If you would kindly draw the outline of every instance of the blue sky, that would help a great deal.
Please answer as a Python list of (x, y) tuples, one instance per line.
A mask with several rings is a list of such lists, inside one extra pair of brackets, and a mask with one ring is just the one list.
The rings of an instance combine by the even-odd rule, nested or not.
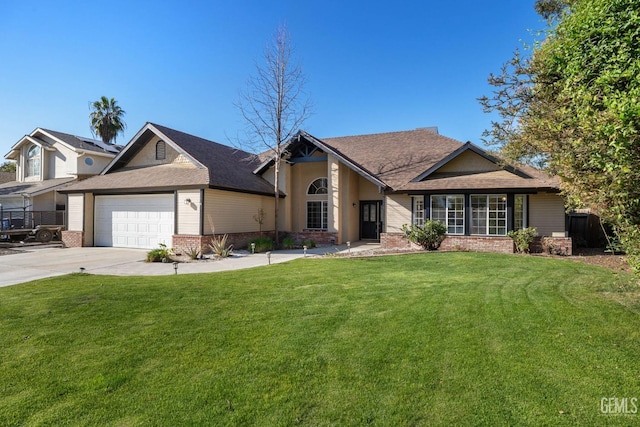
[(491, 116), (484, 113), (476, 98), (491, 92), (486, 80), (490, 72), (497, 72), (523, 40), (531, 41), (531, 31), (545, 27), (533, 9), (534, 0), (454, 1), (307, 1), (259, 0), (207, 1), (44, 1), (1, 2), (0, 9), (0, 146), (2, 156), (24, 135), (39, 127), (90, 137), (89, 103), (103, 95), (116, 98), (126, 113), (127, 131), (117, 142), (124, 145), (148, 120), (222, 143), (236, 137), (244, 125), (234, 103), (279, 24), (285, 23), (292, 38), (296, 58), (304, 68), (315, 113), (302, 127), (319, 138), (439, 126), (440, 133), (462, 141), (481, 143), (481, 132), (490, 125)]

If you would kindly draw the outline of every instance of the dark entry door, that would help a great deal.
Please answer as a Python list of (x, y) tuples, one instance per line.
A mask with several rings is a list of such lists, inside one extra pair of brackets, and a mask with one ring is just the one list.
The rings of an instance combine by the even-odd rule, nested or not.
[(382, 229), (382, 201), (362, 201), (360, 204), (360, 239), (372, 239), (379, 240), (380, 236), (380, 232)]

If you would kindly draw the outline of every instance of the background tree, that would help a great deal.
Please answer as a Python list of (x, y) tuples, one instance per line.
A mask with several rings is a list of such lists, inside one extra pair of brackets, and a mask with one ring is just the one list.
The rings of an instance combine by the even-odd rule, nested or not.
[(493, 96), (479, 99), (486, 110), (500, 113), (502, 121), (492, 123), (492, 128), (486, 132), (490, 142), (500, 145), (503, 153), (515, 160), (537, 159), (549, 172), (560, 175), (563, 190), (572, 205), (591, 207), (613, 227), (630, 257), (630, 262), (637, 272), (640, 268), (640, 124), (640, 0), (572, 0), (556, 3), (562, 5), (552, 13), (545, 40), (535, 45), (529, 57), (523, 57), (517, 52), (513, 59), (504, 66), (500, 75), (490, 76), (489, 82), (496, 87)]
[(306, 79), (301, 66), (293, 62), (291, 42), (285, 27), (280, 26), (265, 50), (263, 64), (256, 64), (255, 75), (249, 78), (246, 87), (241, 93), (237, 106), (246, 124), (245, 132), (253, 151), (268, 151), (274, 162), (274, 188), (275, 204), (274, 215), (276, 244), (279, 240), (279, 184), (281, 161), (286, 149), (285, 144), (311, 114), (311, 101), (304, 91)]
[(0, 171), (3, 172), (16, 172), (16, 162), (12, 161), (6, 161), (0, 165)]
[(125, 112), (121, 107), (117, 105), (117, 101), (113, 98), (109, 98), (102, 96), (99, 100), (90, 104), (91, 114), (90, 112), (91, 124), (91, 129), (94, 135), (98, 135), (105, 144), (115, 143), (118, 134), (124, 132), (126, 125), (123, 119)]

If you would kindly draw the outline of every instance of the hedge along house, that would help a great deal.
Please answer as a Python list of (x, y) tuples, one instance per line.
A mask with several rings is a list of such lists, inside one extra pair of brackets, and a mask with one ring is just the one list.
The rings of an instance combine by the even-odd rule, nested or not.
[[(443, 245), (445, 249), (460, 249), (513, 252), (513, 242), (505, 235), (509, 230), (529, 226), (536, 226), (541, 236), (554, 236), (560, 245), (570, 251), (571, 242), (565, 235), (564, 200), (559, 194), (557, 181), (530, 167), (503, 167), (498, 160), (472, 144), (464, 144), (437, 134), (434, 128), (411, 131), (322, 139), (300, 130), (288, 143), (280, 172), (280, 201), (279, 229), (297, 240), (309, 238), (319, 243), (340, 243), (359, 240), (379, 241), (384, 247), (405, 247), (409, 245), (402, 232), (403, 224), (420, 224), (429, 217), (447, 223), (448, 236)], [(213, 234), (229, 234), (236, 247), (244, 245), (248, 239), (274, 230), (273, 159), (263, 155), (261, 164), (254, 155), (148, 122), (100, 175), (67, 187), (69, 209), (68, 231), (62, 234), (67, 246), (110, 246), (152, 248), (163, 242), (179, 251), (195, 247), (204, 248)], [(257, 222), (256, 217), (261, 210), (265, 215), (263, 225)]]
[[(264, 230), (273, 230), (273, 185), (251, 172), (259, 162), (256, 157), (246, 152), (155, 124), (147, 123), (100, 174), (65, 188), (68, 198), (68, 230), (62, 233), (65, 246), (108, 246), (153, 249), (163, 243), (179, 252), (193, 248), (206, 249), (212, 235), (229, 233), (232, 243), (241, 245)], [(254, 218), (260, 209), (267, 213), (262, 226)]]
[[(284, 222), (281, 229), (290, 230), (298, 239), (308, 237), (320, 242), (342, 242), (360, 240), (380, 240), (382, 247), (405, 247), (410, 245), (401, 229), (404, 224), (423, 224), (425, 219), (439, 220), (447, 225), (448, 236), (442, 247), (448, 249), (507, 252), (514, 252), (513, 240), (506, 236), (508, 231), (529, 226), (537, 228), (539, 236), (549, 236), (563, 252), (571, 253), (571, 239), (566, 237), (564, 199), (559, 195), (558, 180), (530, 167), (508, 167), (482, 149), (470, 143), (462, 143), (438, 134), (434, 127), (410, 131), (321, 139), (301, 131), (289, 143), (283, 175), (281, 191), (288, 196), (284, 199)], [(265, 161), (255, 172), (272, 181), (272, 161)]]

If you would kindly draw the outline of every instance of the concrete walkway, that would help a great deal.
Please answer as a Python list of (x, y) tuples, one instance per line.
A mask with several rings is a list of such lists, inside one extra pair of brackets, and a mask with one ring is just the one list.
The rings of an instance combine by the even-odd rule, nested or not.
[[(44, 278), (80, 272), (81, 267), (88, 274), (132, 276), (165, 275), (175, 274), (173, 263), (149, 263), (143, 262), (148, 251), (143, 249), (99, 248), (92, 247), (84, 248), (28, 247), (15, 254), (0, 256), (0, 286), (7, 286)], [(177, 274), (205, 273), (241, 269), (267, 265), (270, 261), (265, 253), (254, 254), (239, 252), (226, 259), (178, 263)], [(379, 248), (378, 244), (355, 241), (349, 249), (346, 245), (334, 246), (326, 246), (309, 249), (306, 256), (311, 257), (332, 253), (368, 251)], [(271, 263), (274, 264), (304, 257), (303, 250), (271, 251)]]

